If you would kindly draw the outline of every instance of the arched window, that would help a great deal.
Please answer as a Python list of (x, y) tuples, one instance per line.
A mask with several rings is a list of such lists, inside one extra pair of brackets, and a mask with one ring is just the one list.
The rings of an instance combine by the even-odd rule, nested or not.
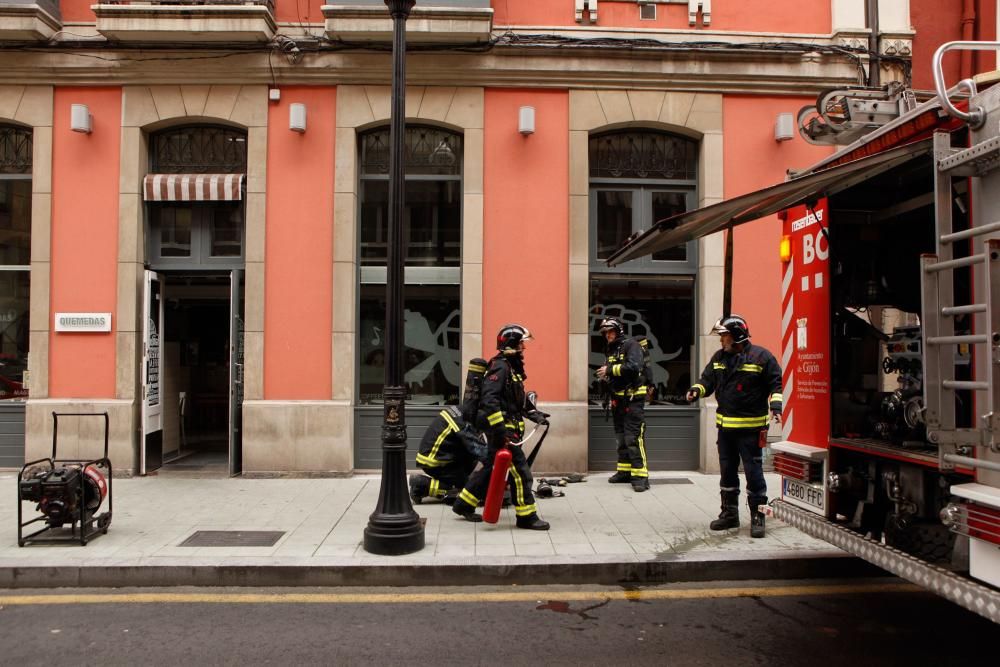
[[(402, 242), (405, 250), (405, 381), (410, 390), (410, 401), (415, 404), (458, 403), (461, 380), (460, 333), (462, 170), (463, 136), (437, 127), (407, 126), (404, 141), (405, 200)], [(360, 267), (359, 312), (359, 405), (382, 403), (383, 362), (389, 179), (389, 127), (381, 127), (359, 135), (359, 179), (358, 254)]]
[(198, 268), (242, 268), (244, 257), (244, 215), (243, 192), (247, 161), (247, 135), (245, 131), (222, 126), (198, 125), (171, 128), (154, 133), (149, 138), (150, 173), (144, 180), (144, 197), (147, 203), (149, 227), (147, 256), (151, 269)]
[(29, 128), (12, 125), (0, 125), (0, 401), (27, 397), (28, 391), (24, 376), (27, 369), (29, 341), (29, 309), (30, 275), (33, 131)]
[[(596, 369), (602, 362), (605, 343), (599, 330), (602, 317), (615, 316), (625, 322), (627, 335), (648, 337), (653, 376), (654, 406), (680, 402), (691, 380), (691, 350), (694, 340), (694, 277), (697, 271), (696, 241), (609, 269), (604, 261), (634, 233), (650, 228), (653, 224), (697, 206), (698, 142), (689, 138), (651, 129), (625, 129), (594, 135), (589, 141), (590, 207), (590, 244), (591, 366)], [(591, 400), (599, 402), (597, 383), (591, 386)]]

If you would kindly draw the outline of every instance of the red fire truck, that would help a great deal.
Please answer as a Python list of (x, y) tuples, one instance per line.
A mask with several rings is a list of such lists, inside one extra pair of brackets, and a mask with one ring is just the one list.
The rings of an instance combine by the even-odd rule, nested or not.
[(608, 261), (616, 264), (775, 213), (782, 220), (782, 363), (785, 401), (781, 441), (772, 443), (774, 467), (782, 479), (780, 499), (771, 504), (775, 517), (1000, 623), (1000, 86), (969, 78), (946, 91), (940, 61), (949, 49), (1000, 49), (1000, 44), (958, 42), (944, 45), (934, 57), (937, 96), (922, 103), (901, 88), (830, 91), (820, 96), (817, 107), (800, 114), (800, 133), (811, 142), (849, 143), (817, 164), (777, 185), (662, 221), (633, 238)]

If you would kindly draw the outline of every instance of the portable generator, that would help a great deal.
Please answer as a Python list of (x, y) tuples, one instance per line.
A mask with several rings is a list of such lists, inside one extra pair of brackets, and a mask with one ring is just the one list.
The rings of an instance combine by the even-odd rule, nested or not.
[[(107, 413), (54, 413), (52, 457), (28, 462), (22, 467), (18, 480), (18, 545), (22, 547), (29, 542), (65, 540), (79, 541), (82, 546), (94, 535), (107, 532), (112, 516), (111, 484), (112, 470), (108, 454), (108, 433), (109, 419)], [(61, 460), (57, 458), (59, 416), (88, 417), (96, 416), (104, 418), (104, 457), (92, 460)], [(27, 521), (22, 518), (23, 502), (35, 503), (39, 515)], [(45, 527), (27, 535), (23, 534), (24, 527), (37, 522), (45, 522)], [(98, 513), (106, 499), (108, 511)], [(60, 530), (65, 524), (69, 524), (69, 530)], [(44, 538), (38, 537), (47, 533)]]

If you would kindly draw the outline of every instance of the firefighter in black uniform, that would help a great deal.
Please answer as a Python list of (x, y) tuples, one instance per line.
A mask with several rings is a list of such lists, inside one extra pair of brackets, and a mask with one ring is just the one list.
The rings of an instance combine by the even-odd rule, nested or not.
[(532, 475), (521, 447), (509, 445), (522, 440), (525, 431), (524, 422), (525, 417), (541, 425), (547, 425), (546, 413), (526, 408), (524, 385), (525, 375), (523, 355), (525, 341), (531, 340), (530, 331), (517, 323), (502, 326), (497, 336), (498, 354), (491, 360), (483, 382), (478, 422), (486, 431), (489, 450), (484, 466), (472, 474), (452, 506), (454, 512), (473, 522), (482, 521), (482, 517), (474, 511), (484, 497), (488, 488), (496, 453), (506, 445), (510, 446), (512, 456), (508, 479), (515, 508), (517, 528), (538, 530), (549, 530), (549, 524), (539, 518), (532, 493)]
[(600, 381), (609, 383), (610, 397), (617, 449), (617, 472), (608, 479), (610, 483), (631, 483), (634, 492), (642, 492), (649, 489), (648, 473), (645, 443), (644, 405), (647, 392), (643, 349), (635, 338), (625, 338), (623, 324), (616, 318), (607, 318), (602, 321), (600, 329), (606, 341), (606, 364), (597, 369), (596, 374)]
[(716, 419), (718, 430), (718, 447), (721, 476), (721, 514), (709, 524), (712, 531), (739, 527), (739, 485), (738, 466), (742, 458), (747, 483), (748, 503), (751, 515), (751, 537), (764, 537), (765, 529), (764, 515), (758, 508), (767, 503), (766, 484), (763, 473), (761, 443), (768, 427), (769, 411), (772, 419), (779, 421), (782, 408), (782, 372), (776, 359), (767, 349), (751, 344), (747, 322), (739, 315), (728, 315), (718, 321), (712, 331), (720, 336), (721, 349), (714, 354), (698, 382), (687, 391), (687, 399), (691, 402), (715, 393), (718, 405)]
[(450, 505), (479, 461), (486, 461), (487, 453), (486, 443), (480, 430), (475, 427), (481, 391), (482, 380), (488, 366), (487, 360), (477, 358), (470, 361), (463, 398), (461, 406), (450, 406), (440, 411), (428, 427), (421, 441), (416, 458), (416, 463), (427, 475), (412, 475), (409, 480), (411, 500), (419, 505), (425, 497), (441, 499)]

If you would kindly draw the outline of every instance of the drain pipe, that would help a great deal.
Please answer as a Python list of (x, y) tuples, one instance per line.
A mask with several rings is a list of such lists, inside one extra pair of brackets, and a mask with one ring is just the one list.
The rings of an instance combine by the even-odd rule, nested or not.
[[(866, 0), (866, 20), (869, 31), (869, 42), (868, 46), (869, 54), (869, 66), (867, 86), (872, 87), (880, 87), (880, 58), (879, 43), (878, 0)], [(966, 0), (968, 3), (972, 0)]]
[[(972, 41), (975, 37), (975, 28), (977, 21), (977, 16), (975, 8), (975, 0), (963, 0), (961, 24), (962, 41)], [(973, 55), (971, 50), (962, 50), (960, 58), (960, 79), (963, 80), (970, 78), (973, 74), (972, 67)]]

